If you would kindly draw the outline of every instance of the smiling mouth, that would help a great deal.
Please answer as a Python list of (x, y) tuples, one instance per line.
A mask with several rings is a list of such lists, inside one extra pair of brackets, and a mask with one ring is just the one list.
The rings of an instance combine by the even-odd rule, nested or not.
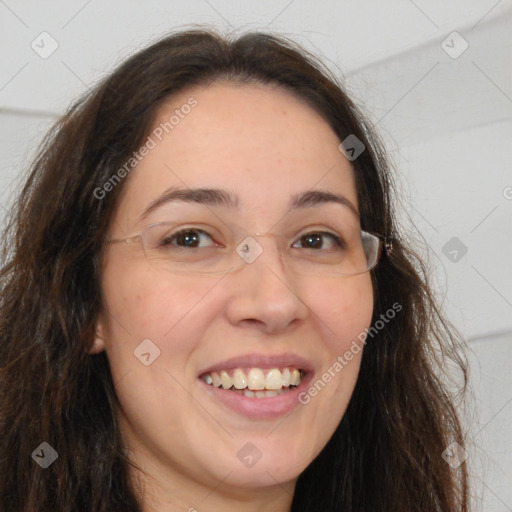
[(204, 374), (200, 377), (206, 384), (217, 388), (231, 391), (245, 396), (251, 398), (262, 398), (275, 397), (288, 392), (298, 386), (304, 377), (305, 373), (302, 369), (291, 367), (265, 369), (257, 368), (237, 368), (233, 370), (222, 370), (219, 372), (209, 372)]

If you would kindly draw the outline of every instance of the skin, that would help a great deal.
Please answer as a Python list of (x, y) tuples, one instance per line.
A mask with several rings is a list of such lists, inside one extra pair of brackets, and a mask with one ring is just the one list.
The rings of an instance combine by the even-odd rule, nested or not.
[[(132, 460), (142, 471), (132, 469), (133, 486), (142, 491), (144, 511), (289, 511), (297, 477), (328, 442), (343, 415), (356, 383), (362, 353), (358, 353), (308, 405), (299, 405), (287, 416), (253, 420), (229, 409), (210, 396), (198, 378), (199, 371), (218, 361), (250, 353), (275, 354), (294, 352), (311, 362), (316, 380), (345, 352), (359, 333), (370, 325), (373, 303), (370, 273), (344, 278), (296, 275), (282, 266), (271, 239), (267, 239), (261, 257), (226, 277), (174, 275), (147, 259), (139, 244), (107, 244), (102, 269), (103, 312), (97, 323), (97, 335), (92, 352), (106, 350), (120, 404), (118, 414), (124, 440)], [(310, 107), (283, 90), (269, 86), (216, 83), (208, 87), (192, 88), (169, 99), (160, 109), (154, 126), (167, 119), (193, 95), (199, 103), (138, 165), (126, 181), (109, 232), (114, 239), (133, 236), (149, 223), (166, 220), (166, 206), (139, 222), (138, 217), (145, 208), (171, 186), (223, 188), (239, 196), (238, 208), (214, 207), (218, 215), (228, 222), (234, 219), (250, 233), (263, 233), (296, 218), (298, 222), (316, 215), (340, 215), (357, 223), (356, 217), (344, 205), (330, 204), (312, 207), (297, 214), (287, 214), (290, 196), (315, 188), (344, 195), (357, 209), (357, 199), (351, 164), (338, 149), (340, 141), (325, 121)], [(142, 365), (132, 352), (147, 337), (160, 349), (160, 356), (149, 366)], [(255, 465), (247, 469), (237, 457), (238, 450), (251, 441), (263, 455)], [(205, 206), (176, 203), (171, 207), (184, 212), (205, 211)]]

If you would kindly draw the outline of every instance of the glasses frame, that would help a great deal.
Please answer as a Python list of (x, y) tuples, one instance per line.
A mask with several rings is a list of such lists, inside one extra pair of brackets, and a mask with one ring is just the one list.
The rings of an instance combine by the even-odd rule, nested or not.
[[(375, 263), (370, 267), (363, 271), (355, 274), (338, 274), (338, 277), (350, 277), (360, 275), (372, 271), (378, 264), (381, 258), (383, 251), (387, 256), (393, 250), (393, 240), (391, 237), (368, 231), (361, 229), (361, 235), (365, 234), (375, 237), (378, 241), (377, 255), (375, 259)], [(130, 244), (140, 243), (144, 252), (145, 251), (142, 234), (149, 228), (165, 224), (167, 222), (160, 222), (147, 225), (138, 233), (125, 238), (113, 238), (109, 237), (104, 243), (109, 244), (123, 243)], [(273, 235), (269, 233), (265, 234), (257, 233), (247, 235), (247, 236), (258, 237), (263, 237)], [(204, 273), (207, 275), (211, 275), (216, 273)], [(228, 271), (224, 273), (230, 273), (230, 269)]]

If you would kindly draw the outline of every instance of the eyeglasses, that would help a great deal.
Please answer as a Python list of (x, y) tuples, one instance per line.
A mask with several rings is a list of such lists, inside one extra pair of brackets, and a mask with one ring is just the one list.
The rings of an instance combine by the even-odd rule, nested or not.
[[(309, 229), (297, 235), (291, 236), (280, 235), (272, 233), (235, 236), (235, 232), (242, 233), (240, 229), (215, 228), (196, 224), (184, 227), (173, 222), (161, 222), (146, 226), (139, 234), (127, 238), (106, 240), (108, 244), (122, 243), (131, 244), (140, 243), (145, 255), (152, 265), (173, 273), (196, 275), (211, 275), (235, 272), (245, 265), (254, 263), (266, 252), (277, 252), (285, 268), (302, 275), (325, 276), (355, 276), (369, 271), (377, 265), (383, 248), (383, 240), (381, 236), (358, 229), (345, 229), (343, 233), (318, 229)], [(385, 249), (388, 253), (391, 249), (391, 242), (385, 239)], [(274, 240), (274, 244), (268, 244), (262, 240), (270, 238)]]

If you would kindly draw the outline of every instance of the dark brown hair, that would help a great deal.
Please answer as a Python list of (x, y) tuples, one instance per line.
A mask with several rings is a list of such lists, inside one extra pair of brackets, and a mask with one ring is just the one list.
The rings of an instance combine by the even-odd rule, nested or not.
[[(101, 200), (93, 192), (107, 182), (147, 137), (158, 108), (167, 97), (195, 85), (206, 85), (218, 80), (279, 86), (302, 99), (324, 117), (341, 141), (353, 133), (367, 148), (353, 163), (363, 229), (392, 237), (394, 247), (372, 272), (375, 299), (374, 321), (398, 302), (403, 309), (366, 344), (356, 387), (344, 417), (326, 447), (298, 478), (291, 511), (401, 512), (468, 511), (466, 464), (453, 471), (441, 455), (452, 440), (464, 447), (464, 438), (453, 399), (443, 383), (445, 360), (456, 362), (466, 385), (466, 369), (458, 338), (439, 312), (429, 288), (424, 265), (405, 245), (392, 215), (390, 171), (379, 140), (347, 96), (340, 81), (313, 56), (286, 38), (260, 32), (222, 37), (210, 29), (199, 28), (170, 35), (131, 57), (70, 108), (48, 134), (13, 207), (4, 235), (0, 288), (0, 508), (4, 512), (55, 511), (133, 512), (141, 510), (140, 499), (129, 484), (129, 461), (124, 452), (115, 414), (116, 395), (105, 353), (88, 355), (101, 305), (99, 256), (123, 182)], [(58, 459), (45, 471), (32, 460), (31, 452), (45, 440), (58, 451)]]

